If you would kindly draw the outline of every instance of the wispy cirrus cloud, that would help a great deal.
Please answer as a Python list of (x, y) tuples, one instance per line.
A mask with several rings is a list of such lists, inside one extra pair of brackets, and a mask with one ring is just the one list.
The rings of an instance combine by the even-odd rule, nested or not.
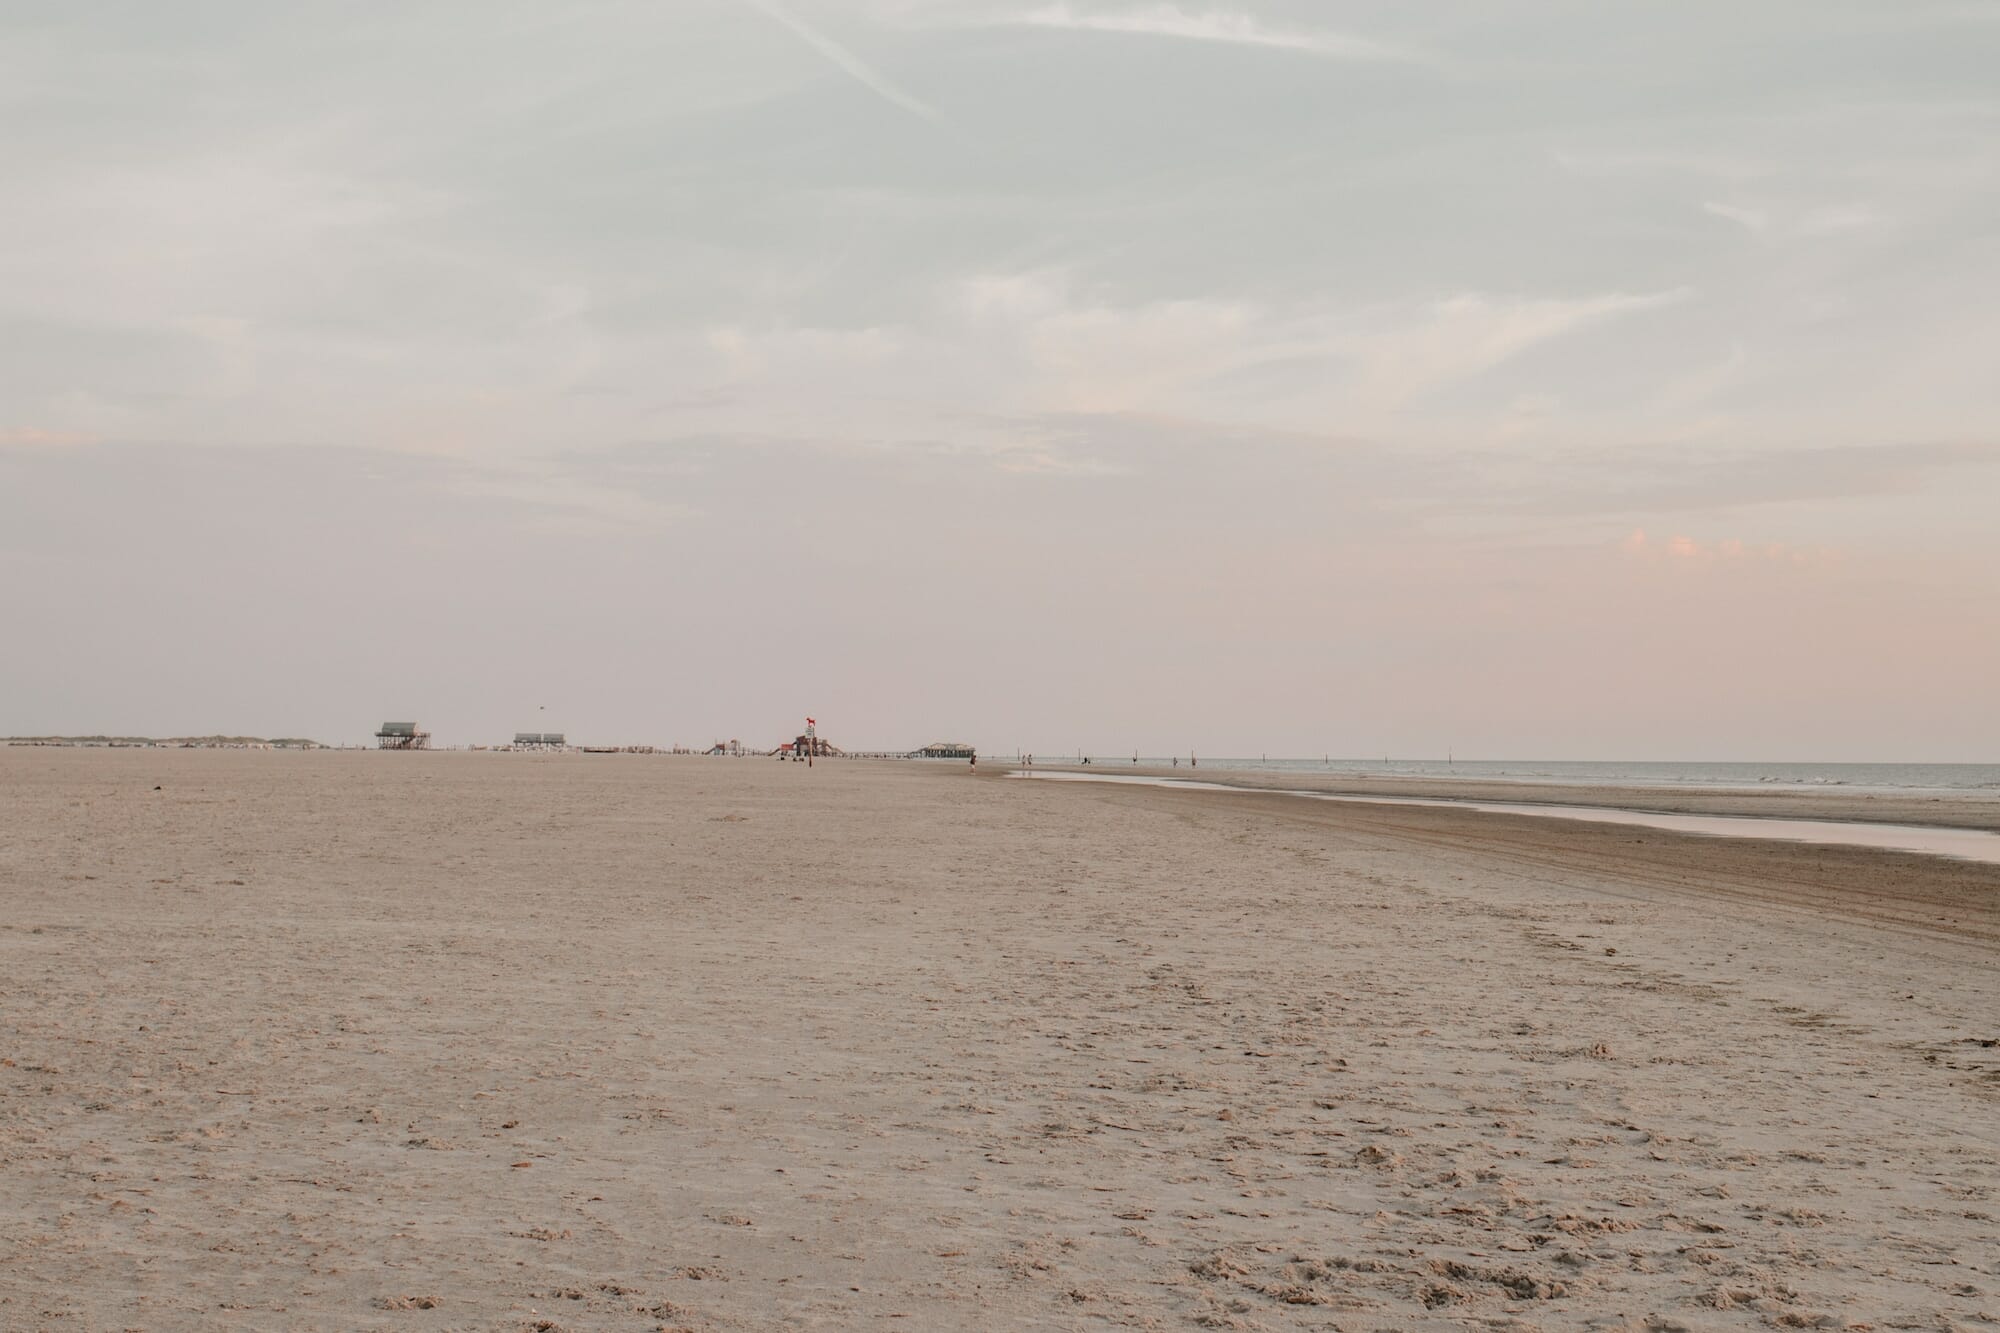
[(1706, 214), (1740, 225), (1756, 236), (1767, 237), (1780, 234), (1804, 238), (1825, 237), (1868, 230), (1881, 224), (1885, 219), (1877, 209), (1863, 205), (1836, 205), (1799, 210), (1781, 215), (1768, 209), (1710, 200), (1701, 205)]
[(1407, 62), (1427, 59), (1418, 52), (1357, 35), (1321, 30), (1292, 30), (1268, 26), (1250, 14), (1224, 10), (1187, 10), (1173, 3), (1095, 12), (1079, 11), (1065, 2), (1040, 7), (1007, 21), (1014, 25), (1208, 42), (1301, 52), (1327, 57), (1360, 61)]
[(1702, 206), (1705, 213), (1718, 218), (1735, 223), (1754, 233), (1763, 233), (1771, 226), (1771, 219), (1768, 213), (1762, 210), (1733, 205), (1715, 201), (1707, 201)]
[[(732, 325), (710, 329), (700, 363), (731, 390), (725, 405), (704, 427), (791, 434), (833, 415), (870, 423), (861, 433), (877, 438), (927, 439), (942, 416), (963, 432), (962, 411), (1168, 415), (1269, 428), (1314, 430), (1337, 418), (1349, 429), (1408, 439), (1414, 428), (1410, 410), (1439, 394), (1460, 389), (1544, 345), (1687, 301), (1690, 289), (1541, 296), (1468, 292), (1442, 300), (1384, 302), (1350, 307), (1216, 295), (1130, 298), (1067, 268), (978, 272), (940, 285), (928, 310), (907, 321), (854, 328)], [(1559, 395), (1528, 393), (1536, 417), (1559, 413)]]
[(1679, 304), (1694, 295), (1687, 287), (1647, 293), (1613, 293), (1577, 298), (1542, 298), (1506, 301), (1477, 294), (1462, 294), (1436, 304), (1427, 319), (1418, 325), (1376, 335), (1361, 345), (1360, 387), (1363, 399), (1383, 408), (1394, 409), (1438, 387), (1486, 372), (1543, 343), (1613, 319)]
[(1654, 520), (1668, 514), (1713, 519), (1763, 509), (1806, 510), (1844, 503), (1875, 502), (1945, 492), (1984, 494), (2000, 476), (2000, 444), (1975, 442), (1913, 442), (1779, 449), (1738, 446), (1697, 450), (1605, 449), (1595, 446), (1542, 457), (1514, 477), (1520, 485), (1488, 487), (1495, 509), (1572, 518)]

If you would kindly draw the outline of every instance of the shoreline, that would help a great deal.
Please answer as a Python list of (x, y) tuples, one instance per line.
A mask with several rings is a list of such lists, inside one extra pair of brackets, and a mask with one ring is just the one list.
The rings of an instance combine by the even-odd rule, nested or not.
[(1048, 783), (1050, 787), (1146, 803), (1168, 811), (1198, 803), (1216, 816), (1235, 815), (1301, 828), (1323, 829), (1471, 860), (1486, 868), (1505, 864), (1511, 873), (1579, 875), (1636, 887), (1643, 894), (1801, 913), (1824, 920), (1864, 923), (1873, 928), (1958, 939), (1988, 948), (2000, 947), (2000, 864), (1898, 849), (1740, 836), (1714, 836), (1608, 822), (1565, 822), (1547, 815), (1497, 812), (1445, 804), (1345, 802), (1262, 788), (1177, 792), (1171, 787), (1109, 783)]
[(1436, 797), (1335, 794), (1296, 789), (1260, 789), (1232, 787), (1196, 779), (1155, 778), (1126, 774), (1016, 771), (1005, 776), (1028, 781), (1103, 785), (1215, 793), (1248, 793), (1320, 803), (1440, 808), (1481, 815), (1507, 815), (1582, 824), (1615, 825), (1623, 828), (1713, 838), (1779, 841), (1805, 845), (1859, 847), (1932, 856), (2000, 866), (2000, 834), (1985, 830), (1923, 825), (1736, 815), (1714, 815), (1648, 812), (1617, 806), (1478, 801)]
[(1697, 815), (1899, 825), (2000, 832), (2000, 792), (1970, 791), (1903, 794), (1832, 789), (1749, 790), (1725, 788), (1662, 789), (1656, 786), (1572, 784), (1422, 777), (1368, 778), (1364, 776), (1147, 766), (1109, 762), (1099, 765), (992, 763), (991, 772), (1073, 773), (1093, 777), (1140, 777), (1204, 783), (1250, 791), (1305, 791), (1324, 797), (1402, 798), (1547, 806), (1572, 806), (1668, 815)]

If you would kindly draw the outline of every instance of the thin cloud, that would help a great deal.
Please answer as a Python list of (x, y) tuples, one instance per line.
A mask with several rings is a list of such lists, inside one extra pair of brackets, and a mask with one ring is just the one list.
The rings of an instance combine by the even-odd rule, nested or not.
[(1001, 471), (1015, 474), (1057, 477), (1102, 477), (1128, 475), (1130, 468), (1101, 459), (1078, 457), (1052, 449), (1031, 447), (1016, 449), (1002, 449), (994, 457), (994, 466)]
[(748, 5), (784, 26), (842, 70), (884, 100), (923, 119), (936, 123), (942, 121), (939, 113), (932, 107), (906, 92), (843, 46), (805, 23), (774, 0), (742, 0)]
[(651, 497), (629, 483), (630, 479), (593, 467), (594, 460), (585, 458), (564, 465), (533, 460), (461, 465), (450, 486), (457, 494), (516, 503), (532, 515), (531, 527), (540, 532), (586, 534), (626, 531), (657, 531), (661, 526), (686, 519), (697, 512), (692, 506)]
[(1482, 374), (1541, 344), (1614, 318), (1678, 305), (1693, 296), (1687, 288), (1639, 294), (1615, 293), (1585, 298), (1497, 301), (1471, 293), (1435, 304), (1428, 319), (1419, 326), (1374, 335), (1363, 341), (1360, 387), (1365, 400), (1380, 408), (1394, 409), (1442, 385)]
[(1763, 233), (1770, 227), (1771, 219), (1764, 211), (1713, 201), (1703, 203), (1703, 211), (1711, 215), (1737, 224), (1754, 233)]
[(1550, 160), (1559, 168), (1575, 174), (1593, 177), (1653, 179), (1664, 173), (1708, 178), (1726, 182), (1740, 182), (1764, 179), (1774, 174), (1777, 168), (1773, 163), (1748, 156), (1730, 156), (1711, 152), (1649, 148), (1557, 149), (1550, 150)]
[(1548, 515), (1611, 515), (1718, 514), (1762, 506), (1854, 501), (1984, 488), (1991, 469), (2000, 468), (2000, 445), (1972, 442), (1818, 447), (1777, 450), (1741, 447), (1699, 453), (1593, 449), (1536, 460), (1536, 485), (1498, 495), (1498, 507)]
[(1637, 529), (1617, 544), (1626, 557), (1652, 562), (1663, 561), (1682, 564), (1724, 564), (1747, 561), (1798, 566), (1836, 564), (1843, 558), (1839, 549), (1822, 546), (1804, 547), (1780, 541), (1749, 542), (1736, 538), (1704, 543), (1686, 535), (1675, 535), (1663, 541), (1651, 540), (1643, 529)]
[(1708, 200), (1702, 206), (1705, 213), (1737, 224), (1759, 236), (1778, 234), (1807, 238), (1832, 236), (1875, 228), (1885, 220), (1875, 209), (1861, 205), (1828, 206), (1788, 215), (1774, 214), (1765, 210)]
[(1009, 21), (1017, 25), (1072, 30), (1158, 37), (1295, 51), (1342, 59), (1369, 61), (1413, 61), (1422, 58), (1415, 53), (1359, 36), (1323, 31), (1293, 31), (1267, 27), (1251, 15), (1223, 10), (1189, 11), (1172, 4), (1105, 13), (1079, 13), (1064, 2), (1037, 9)]
[(29, 427), (0, 427), (0, 447), (13, 447), (33, 449), (78, 447), (99, 442), (98, 437), (86, 433)]

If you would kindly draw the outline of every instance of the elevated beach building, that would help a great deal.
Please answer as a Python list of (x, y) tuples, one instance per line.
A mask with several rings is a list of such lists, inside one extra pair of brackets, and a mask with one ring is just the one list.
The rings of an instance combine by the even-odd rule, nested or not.
[(529, 732), (518, 732), (514, 737), (512, 748), (518, 750), (562, 750), (567, 748), (566, 738), (563, 733)]
[(914, 752), (912, 757), (939, 759), (963, 759), (970, 760), (976, 756), (976, 750), (971, 744), (953, 741), (936, 741)]
[(380, 750), (423, 750), (429, 747), (430, 733), (421, 730), (416, 722), (384, 722), (375, 734)]

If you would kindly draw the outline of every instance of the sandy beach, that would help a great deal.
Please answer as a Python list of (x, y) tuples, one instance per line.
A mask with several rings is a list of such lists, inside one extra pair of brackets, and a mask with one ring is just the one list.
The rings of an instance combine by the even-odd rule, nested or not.
[[(1994, 1328), (2000, 1302), (2000, 868), (1887, 852), (1721, 839), (1440, 809), (1020, 781), (955, 765), (555, 755), (0, 749), (0, 1319), (6, 1329), (1531, 1329)], [(1833, 793), (1785, 803), (1784, 814), (1994, 826), (1991, 801), (1879, 803)]]

